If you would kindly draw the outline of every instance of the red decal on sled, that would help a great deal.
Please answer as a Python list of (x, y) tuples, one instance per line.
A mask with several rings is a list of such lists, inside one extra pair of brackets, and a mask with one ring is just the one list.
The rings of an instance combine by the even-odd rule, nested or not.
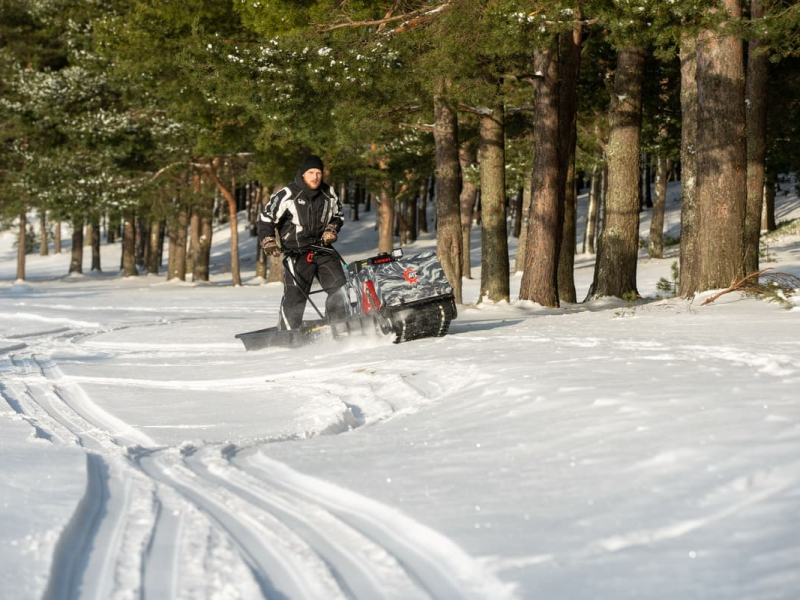
[(366, 281), (362, 287), (362, 312), (367, 313), (380, 308), (380, 301), (378, 300), (374, 285), (372, 281)]
[(409, 268), (404, 270), (403, 275), (406, 281), (412, 284), (417, 282), (418, 278), (416, 273), (413, 269)]

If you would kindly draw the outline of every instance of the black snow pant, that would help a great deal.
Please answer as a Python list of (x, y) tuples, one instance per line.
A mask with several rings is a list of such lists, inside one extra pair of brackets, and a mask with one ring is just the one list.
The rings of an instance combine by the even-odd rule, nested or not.
[(280, 309), (280, 330), (296, 329), (301, 326), (306, 305), (306, 297), (310, 290), (315, 277), (319, 280), (321, 287), (327, 295), (325, 307), (327, 318), (335, 320), (347, 316), (347, 298), (343, 288), (346, 281), (342, 265), (337, 256), (330, 254), (318, 254), (313, 252), (290, 254), (285, 262), (284, 281), (284, 294)]

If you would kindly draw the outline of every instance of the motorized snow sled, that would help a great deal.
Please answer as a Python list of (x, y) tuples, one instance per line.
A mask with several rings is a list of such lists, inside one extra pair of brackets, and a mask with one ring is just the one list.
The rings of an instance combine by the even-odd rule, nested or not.
[[(457, 313), (453, 291), (435, 254), (429, 251), (406, 259), (401, 248), (347, 264), (335, 248), (326, 246), (313, 246), (316, 253), (331, 253), (341, 261), (346, 277), (344, 289), (347, 296), (347, 317), (331, 320), (324, 316), (310, 296), (323, 290), (313, 290), (306, 295), (306, 300), (318, 315), (318, 319), (304, 321), (300, 329), (286, 330), (274, 327), (238, 334), (236, 338), (241, 340), (248, 351), (272, 347), (298, 347), (325, 337), (338, 338), (355, 335), (380, 335), (393, 336), (396, 343), (422, 338), (444, 336)], [(289, 256), (285, 255), (283, 261), (286, 269)]]

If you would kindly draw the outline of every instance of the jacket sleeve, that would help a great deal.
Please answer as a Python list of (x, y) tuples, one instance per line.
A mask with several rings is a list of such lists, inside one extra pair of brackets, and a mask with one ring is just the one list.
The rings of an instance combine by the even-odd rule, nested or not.
[(285, 201), (290, 197), (290, 191), (288, 187), (284, 187), (270, 197), (269, 201), (264, 205), (259, 214), (257, 225), (259, 240), (268, 237), (276, 237), (275, 228), (282, 214), (285, 210)]
[(339, 199), (332, 186), (329, 189), (332, 207), (331, 216), (328, 222), (329, 225), (333, 225), (336, 229), (338, 233), (343, 226), (344, 220), (343, 206), (341, 200)]

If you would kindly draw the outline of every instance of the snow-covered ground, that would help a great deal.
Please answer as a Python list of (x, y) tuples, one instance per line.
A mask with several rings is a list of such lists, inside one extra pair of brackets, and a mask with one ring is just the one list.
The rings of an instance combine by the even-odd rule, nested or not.
[[(662, 260), (639, 260), (639, 290), (646, 298), (633, 306), (612, 298), (550, 310), (523, 302), (477, 306), (480, 254), (473, 246), (473, 280), (465, 280), (465, 303), (446, 337), (394, 345), (378, 338), (325, 342), (313, 347), (246, 352), (234, 334), (275, 324), (282, 286), (254, 281), (252, 260), (243, 262), (244, 287), (230, 286), (226, 227), (216, 235), (212, 284), (166, 282), (164, 276), (118, 277), (119, 247), (103, 246), (103, 274), (88, 274), (67, 277), (69, 255), (28, 256), (26, 282), (16, 282), (11, 232), (0, 235), (0, 598), (60, 598), (383, 598), (756, 599), (800, 597), (800, 300), (791, 308), (736, 294), (723, 295), (711, 305), (657, 297), (656, 283), (677, 259), (677, 246)], [(350, 260), (372, 254), (378, 245), (372, 214), (346, 225), (339, 249)], [(800, 276), (800, 234), (773, 237), (765, 265)], [(592, 256), (576, 257), (578, 296), (584, 297), (592, 277)], [(793, 193), (778, 196), (780, 220), (800, 217), (800, 200)], [(667, 219), (670, 235), (678, 234), (678, 206), (673, 189)], [(404, 250), (411, 255), (436, 245), (430, 234)], [(253, 257), (254, 240), (242, 237), (243, 258)], [(512, 277), (512, 297), (518, 296), (519, 274)], [(644, 212), (641, 231), (647, 233), (650, 213)]]

